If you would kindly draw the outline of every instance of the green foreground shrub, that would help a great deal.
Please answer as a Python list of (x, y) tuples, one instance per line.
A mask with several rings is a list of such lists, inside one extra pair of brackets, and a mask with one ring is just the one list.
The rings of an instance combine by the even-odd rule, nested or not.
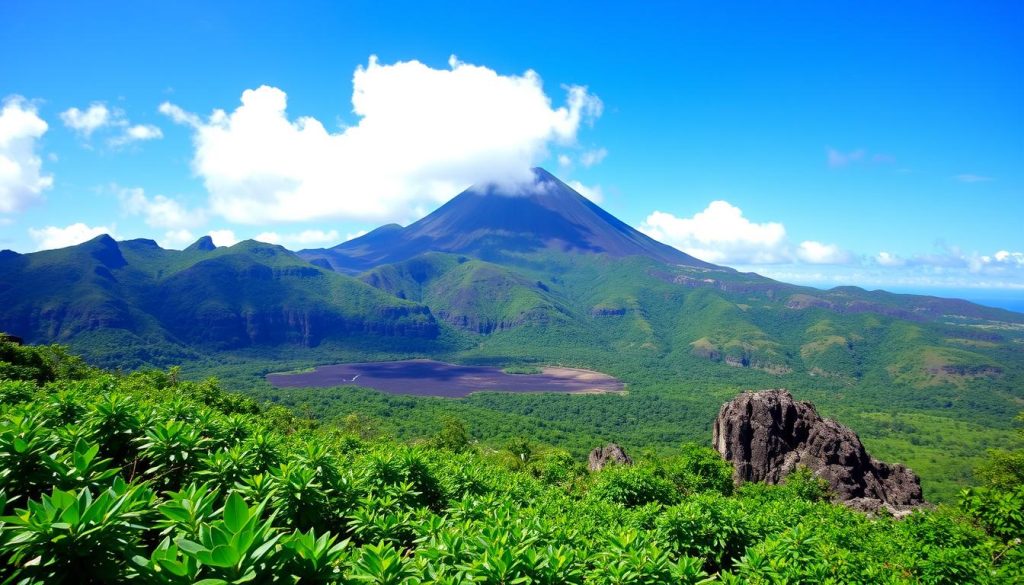
[(417, 446), (312, 425), (278, 408), (265, 408), (243, 397), (220, 392), (215, 382), (182, 382), (173, 371), (118, 375), (76, 367), (52, 376), (25, 375), (26, 368), (46, 361), (22, 347), (0, 371), (17, 374), (0, 383), (0, 583), (190, 583), (569, 584), (712, 583), (1020, 583), (1024, 577), (1022, 489), (981, 488), (964, 492), (960, 507), (918, 511), (904, 520), (868, 517), (829, 502), (820, 482), (805, 472), (782, 486), (747, 485), (733, 493), (729, 467), (710, 449), (685, 445), (672, 457), (588, 474), (563, 451), (519, 440), (500, 453), (483, 450), (469, 442), (464, 424), (448, 420), (440, 437)]

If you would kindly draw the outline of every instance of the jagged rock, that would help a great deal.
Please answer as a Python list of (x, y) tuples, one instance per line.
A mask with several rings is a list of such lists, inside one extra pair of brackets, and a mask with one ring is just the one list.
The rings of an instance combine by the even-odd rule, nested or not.
[(733, 463), (735, 483), (763, 481), (772, 484), (778, 483), (801, 464), (828, 482), (835, 499), (861, 511), (876, 512), (883, 507), (895, 515), (901, 515), (924, 503), (919, 477), (904, 465), (883, 463), (869, 456), (855, 432), (833, 420), (822, 418), (810, 402), (795, 401), (787, 390), (768, 390), (742, 394), (722, 406), (713, 426), (713, 445), (725, 459)]
[(624, 465), (632, 465), (633, 461), (626, 453), (622, 447), (614, 443), (611, 443), (604, 447), (598, 447), (591, 451), (588, 460), (588, 469), (591, 471), (599, 471), (609, 464)]

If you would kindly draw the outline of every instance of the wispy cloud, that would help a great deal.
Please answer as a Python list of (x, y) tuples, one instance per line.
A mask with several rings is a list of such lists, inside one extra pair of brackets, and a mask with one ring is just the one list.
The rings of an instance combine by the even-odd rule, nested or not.
[(863, 160), (867, 152), (863, 149), (859, 149), (847, 152), (843, 152), (827, 146), (826, 151), (826, 158), (828, 166), (832, 168), (837, 168), (844, 167), (852, 163)]
[(116, 149), (135, 142), (159, 139), (163, 138), (162, 130), (157, 126), (150, 124), (131, 124), (124, 110), (117, 108), (111, 108), (102, 102), (93, 102), (85, 110), (75, 107), (70, 108), (59, 114), (66, 127), (72, 130), (82, 138), (87, 146), (94, 133), (105, 129), (109, 130), (107, 141), (108, 146)]
[(158, 194), (151, 197), (147, 196), (143, 188), (119, 188), (115, 186), (122, 209), (126, 214), (141, 216), (148, 226), (174, 230), (195, 229), (206, 221), (206, 212), (201, 209), (188, 209), (185, 205), (174, 199)]
[(887, 165), (896, 163), (896, 158), (890, 154), (882, 153), (869, 153), (867, 149), (861, 148), (849, 151), (843, 151), (830, 147), (826, 147), (826, 161), (828, 166), (833, 169), (840, 168), (860, 163), (875, 165)]
[(974, 174), (966, 173), (955, 175), (953, 178), (958, 181), (964, 183), (970, 183), (989, 182), (994, 180), (994, 178), (987, 176), (980, 175)]
[(580, 163), (585, 167), (590, 167), (602, 162), (608, 153), (607, 149), (603, 148), (587, 151), (580, 155)]
[[(306, 248), (316, 246), (341, 243), (341, 238), (337, 230), (331, 230), (327, 231), (315, 229), (311, 229), (296, 233), (287, 233), (283, 234), (275, 232), (264, 232), (254, 236), (254, 240), (272, 244), (281, 245), (291, 249), (300, 248)], [(352, 238), (347, 236), (346, 241)]]

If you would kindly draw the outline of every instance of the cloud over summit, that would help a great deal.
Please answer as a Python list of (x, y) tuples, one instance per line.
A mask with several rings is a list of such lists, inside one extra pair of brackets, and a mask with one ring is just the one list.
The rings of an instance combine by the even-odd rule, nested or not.
[(549, 146), (574, 144), (580, 128), (601, 115), (603, 103), (583, 86), (566, 86), (564, 103), (556, 107), (545, 92), (539, 75), (530, 70), (521, 75), (502, 75), (488, 68), (469, 64), (452, 57), (448, 69), (434, 69), (416, 60), (385, 65), (374, 57), (354, 71), (352, 105), (359, 122), (340, 131), (331, 131), (313, 117), (289, 118), (285, 91), (268, 85), (245, 91), (236, 110), (215, 110), (206, 120), (168, 102), (159, 109), (174, 121), (194, 129), (193, 171), (203, 180), (209, 194), (211, 211), (233, 222), (253, 224), (332, 218), (382, 221), (406, 219), (410, 209), (440, 203), (471, 184), (484, 181), (518, 183), (533, 180), (529, 169), (548, 157)]

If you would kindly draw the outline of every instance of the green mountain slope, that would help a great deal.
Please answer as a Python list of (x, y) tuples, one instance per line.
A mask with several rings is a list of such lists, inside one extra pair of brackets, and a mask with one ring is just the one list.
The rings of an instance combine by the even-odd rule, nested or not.
[[(148, 239), (116, 242), (105, 236), (72, 248), (23, 255), (0, 251), (0, 329), (34, 342), (66, 342), (95, 362), (131, 370), (144, 364), (182, 364), (189, 375), (215, 374), (229, 384), (331, 419), (357, 413), (386, 419), (385, 424), (410, 437), (446, 411), (470, 413), (495, 435), (509, 439), (518, 425), (572, 449), (583, 450), (590, 437), (610, 436), (656, 450), (700, 437), (722, 399), (746, 389), (787, 387), (802, 399), (812, 399), (827, 413), (859, 420), (870, 448), (921, 469), (927, 492), (949, 500), (970, 479), (972, 464), (1011, 430), (1013, 416), (1024, 404), (1024, 315), (956, 300), (840, 287), (828, 291), (793, 285), (704, 263), (655, 242), (617, 220), (552, 177), (537, 192), (514, 196), (473, 188), (410, 227), (386, 226), (332, 249), (294, 254), (277, 246), (249, 242), (217, 249), (207, 237), (182, 251), (164, 250)], [(493, 365), (561, 365), (595, 369), (614, 375), (628, 384), (627, 396), (474, 395), (457, 402), (392, 396), (350, 389), (272, 389), (262, 378), (268, 373), (332, 363), (421, 357)]]
[(130, 368), (133, 364), (195, 357), (195, 352), (263, 345), (315, 346), (326, 340), (344, 341), (370, 336), (431, 340), (438, 336), (438, 325), (426, 306), (394, 297), (349, 277), (315, 267), (281, 247), (247, 241), (228, 248), (210, 248), (201, 244), (182, 251), (164, 250), (145, 239), (119, 243), (105, 235), (78, 246), (24, 255), (5, 253), (0, 259), (0, 302), (5, 308), (0, 313), (0, 328), (35, 342), (68, 342), (98, 361)]
[(438, 318), (461, 330), (485, 335), (513, 328), (528, 322), (555, 325), (569, 318), (563, 302), (543, 282), (531, 280), (515, 270), (480, 260), (440, 253), (427, 253), (407, 261), (379, 267), (360, 276), (361, 280), (401, 298), (425, 303)]

